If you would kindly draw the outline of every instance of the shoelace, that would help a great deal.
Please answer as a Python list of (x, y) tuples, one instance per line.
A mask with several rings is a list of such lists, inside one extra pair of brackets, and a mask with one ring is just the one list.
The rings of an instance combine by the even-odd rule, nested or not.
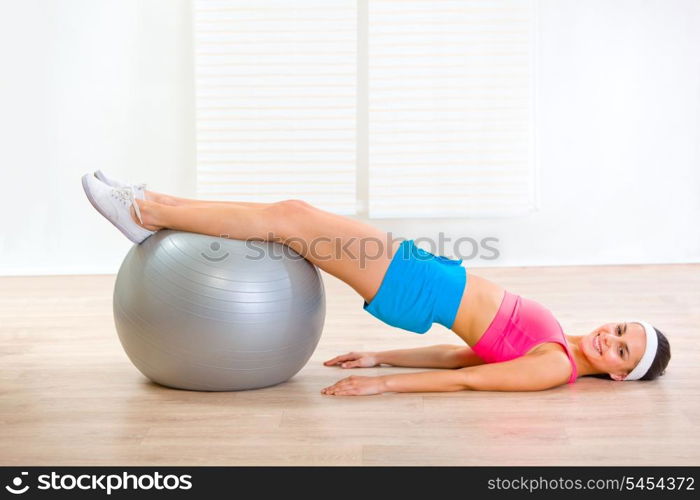
[(143, 221), (140, 213), (140, 209), (136, 201), (134, 190), (133, 186), (127, 186), (120, 188), (112, 188), (111, 195), (125, 206), (128, 208), (129, 206), (133, 206), (138, 219), (143, 225)]

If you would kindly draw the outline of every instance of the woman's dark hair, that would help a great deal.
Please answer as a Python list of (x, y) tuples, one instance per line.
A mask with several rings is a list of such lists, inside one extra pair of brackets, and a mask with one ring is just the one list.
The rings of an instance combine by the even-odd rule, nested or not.
[[(657, 351), (655, 357), (646, 373), (639, 380), (653, 380), (664, 374), (667, 366), (671, 358), (670, 344), (666, 336), (660, 331), (654, 327), (658, 341)], [(591, 375), (597, 378), (601, 378), (611, 380), (609, 374), (595, 374)]]
[(643, 377), (638, 380), (652, 380), (664, 374), (671, 357), (670, 345), (668, 340), (664, 334), (654, 327), (654, 331), (656, 332), (658, 340), (657, 352), (651, 365)]

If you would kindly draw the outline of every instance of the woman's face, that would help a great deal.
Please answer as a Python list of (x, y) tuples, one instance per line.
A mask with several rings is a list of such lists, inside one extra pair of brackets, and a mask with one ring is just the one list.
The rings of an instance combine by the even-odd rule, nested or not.
[(609, 373), (614, 380), (622, 380), (637, 364), (643, 355), (646, 345), (646, 336), (642, 325), (635, 323), (606, 323), (584, 337), (581, 344), (583, 352), (592, 366), (603, 372)]

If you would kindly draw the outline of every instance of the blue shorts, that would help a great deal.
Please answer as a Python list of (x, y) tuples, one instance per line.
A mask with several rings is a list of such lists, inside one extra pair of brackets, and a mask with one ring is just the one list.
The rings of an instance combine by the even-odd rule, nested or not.
[(462, 259), (457, 260), (435, 255), (417, 247), (412, 240), (404, 240), (398, 248), (383, 278), (378, 291), (369, 304), (365, 300), (363, 308), (386, 324), (417, 333), (426, 333), (435, 321), (448, 328), (452, 328), (467, 281), (466, 269), (461, 265)]

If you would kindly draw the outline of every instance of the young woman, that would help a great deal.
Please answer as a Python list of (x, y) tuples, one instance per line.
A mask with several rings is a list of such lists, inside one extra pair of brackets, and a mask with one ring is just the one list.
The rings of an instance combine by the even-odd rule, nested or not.
[(473, 390), (510, 391), (536, 391), (574, 383), (579, 376), (593, 375), (618, 381), (651, 380), (663, 374), (670, 359), (669, 342), (661, 332), (644, 321), (626, 321), (603, 324), (586, 335), (566, 335), (550, 311), (536, 302), (509, 292), (497, 284), (466, 271), (461, 261), (435, 255), (418, 248), (412, 240), (391, 240), (386, 233), (368, 224), (322, 210), (300, 200), (286, 200), (273, 203), (214, 202), (185, 199), (145, 190), (145, 185), (130, 185), (113, 180), (98, 171), (83, 177), (83, 187), (92, 205), (135, 243), (139, 243), (156, 231), (165, 228), (233, 238), (273, 240), (287, 245), (320, 268), (347, 283), (364, 299), (364, 309), (387, 324), (418, 333), (425, 333), (435, 321), (452, 330), (466, 345), (444, 345), (380, 352), (351, 352), (326, 361), (325, 365), (346, 368), (372, 367), (384, 364), (408, 367), (438, 368), (443, 370), (373, 377), (349, 376), (322, 390), (325, 395), (369, 395), (387, 392), (419, 392)]

